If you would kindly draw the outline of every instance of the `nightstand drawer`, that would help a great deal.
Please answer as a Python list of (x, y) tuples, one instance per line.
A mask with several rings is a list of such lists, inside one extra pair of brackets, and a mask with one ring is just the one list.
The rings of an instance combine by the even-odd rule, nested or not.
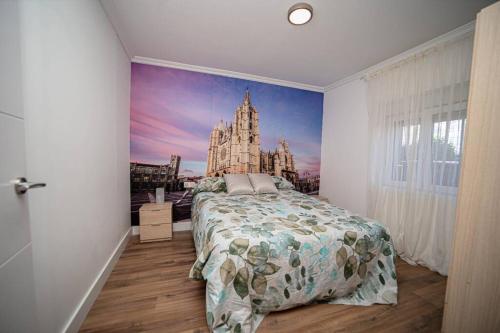
[(162, 224), (140, 225), (140, 242), (149, 241), (153, 241), (165, 239), (172, 239), (172, 223), (162, 223)]
[(171, 223), (171, 219), (172, 213), (171, 209), (153, 209), (149, 210), (141, 210), (140, 213), (140, 225), (147, 225), (163, 223)]

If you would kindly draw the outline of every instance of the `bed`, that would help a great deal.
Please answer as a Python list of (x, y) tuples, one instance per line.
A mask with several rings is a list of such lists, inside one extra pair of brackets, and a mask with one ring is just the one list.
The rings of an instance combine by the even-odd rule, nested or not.
[(193, 234), (197, 258), (190, 271), (190, 279), (206, 280), (206, 314), (208, 326), (215, 332), (254, 332), (267, 313), (314, 302), (361, 305), (382, 304), (397, 304), (397, 286), (394, 249), (389, 235), (383, 227), (374, 221), (353, 215), (347, 211), (293, 190), (280, 190), (278, 194), (267, 194), (230, 196), (225, 193), (204, 192), (194, 195), (192, 210)]

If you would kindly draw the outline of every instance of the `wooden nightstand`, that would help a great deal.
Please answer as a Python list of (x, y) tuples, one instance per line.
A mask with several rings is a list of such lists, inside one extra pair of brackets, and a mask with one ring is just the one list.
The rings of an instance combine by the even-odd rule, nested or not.
[(166, 202), (162, 204), (150, 203), (143, 204), (139, 210), (140, 222), (140, 242), (148, 242), (166, 240), (172, 239), (172, 202)]

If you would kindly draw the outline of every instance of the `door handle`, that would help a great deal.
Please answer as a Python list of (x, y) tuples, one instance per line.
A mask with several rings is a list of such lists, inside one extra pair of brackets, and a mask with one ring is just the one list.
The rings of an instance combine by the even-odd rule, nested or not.
[(12, 181), (14, 185), (16, 193), (19, 195), (25, 194), (29, 189), (45, 187), (47, 185), (44, 183), (36, 183), (28, 182), (26, 178), (24, 177), (20, 177)]

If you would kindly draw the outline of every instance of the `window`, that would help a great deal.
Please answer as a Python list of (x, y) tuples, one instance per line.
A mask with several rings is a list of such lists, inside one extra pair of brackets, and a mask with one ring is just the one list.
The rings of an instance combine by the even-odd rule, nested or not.
[(418, 145), (420, 134), (420, 124), (406, 125), (404, 120), (397, 121), (394, 121), (393, 126), (393, 154), (392, 177), (392, 181), (407, 181), (408, 167), (409, 161), (413, 166), (417, 161), (417, 152), (414, 150), (418, 149)]
[(444, 186), (458, 186), (460, 171), (460, 165), (464, 136), (464, 131), (466, 123), (466, 110), (449, 112), (432, 115), (432, 121), (433, 125), (432, 132), (432, 184)]
[[(460, 172), (460, 163), (462, 155), (466, 122), (466, 113), (465, 106), (460, 110), (435, 113), (428, 109), (428, 116), (419, 119), (417, 123), (409, 125), (407, 120), (398, 120), (392, 121), (391, 141), (392, 167), (390, 178), (392, 182), (407, 182), (410, 174), (413, 180), (419, 179), (417, 187), (423, 188), (433, 186), (458, 187)], [(426, 149), (427, 141), (431, 144), (430, 149)], [(423, 173), (421, 178), (419, 173)], [(414, 170), (409, 171), (410, 167)], [(430, 166), (430, 170), (426, 166)]]

